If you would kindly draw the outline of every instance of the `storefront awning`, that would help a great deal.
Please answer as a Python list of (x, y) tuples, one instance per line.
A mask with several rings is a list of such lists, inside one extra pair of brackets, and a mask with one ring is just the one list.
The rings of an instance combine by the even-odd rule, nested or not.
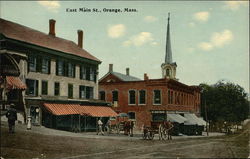
[(113, 117), (117, 116), (117, 113), (110, 108), (111, 107), (99, 106), (84, 106), (77, 104), (54, 104), (46, 103), (45, 102), (44, 107), (53, 114), (56, 115), (68, 115), (77, 114), (89, 116), (96, 117)]
[[(27, 88), (25, 83), (23, 83), (19, 77), (10, 76), (6, 76), (6, 89), (10, 90), (15, 89), (25, 90)], [(0, 78), (1, 80), (1, 86), (2, 88), (4, 87), (4, 83), (2, 75)]]
[(203, 119), (203, 122), (202, 119), (198, 118), (195, 114), (184, 114), (184, 116), (187, 120), (187, 121), (183, 123), (186, 125), (197, 125), (202, 126), (206, 125), (206, 123)]
[(167, 120), (170, 120), (171, 122), (184, 123), (186, 120), (187, 122), (187, 119), (178, 114), (167, 114)]

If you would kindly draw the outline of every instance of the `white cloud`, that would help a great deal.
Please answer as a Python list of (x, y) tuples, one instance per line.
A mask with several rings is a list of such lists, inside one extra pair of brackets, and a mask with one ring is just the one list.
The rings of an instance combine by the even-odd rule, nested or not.
[(52, 11), (57, 12), (57, 8), (58, 10), (60, 8), (60, 4), (59, 1), (38, 1), (39, 4), (45, 7), (49, 10)]
[(213, 49), (213, 45), (211, 43), (207, 42), (202, 42), (198, 44), (198, 47), (203, 50), (205, 51), (209, 51)]
[(145, 16), (144, 19), (144, 21), (149, 22), (153, 22), (159, 19), (153, 16)]
[(108, 36), (112, 38), (118, 38), (124, 35), (126, 31), (126, 29), (125, 25), (121, 24), (117, 24), (117, 25), (110, 26), (108, 29)]
[(205, 11), (201, 12), (198, 12), (193, 15), (193, 18), (198, 21), (203, 22), (207, 21), (209, 19), (210, 15), (210, 13)]
[(200, 48), (200, 49), (205, 51), (209, 51), (215, 48), (222, 47), (227, 44), (228, 44), (232, 41), (234, 36), (233, 37), (233, 33), (229, 30), (227, 29), (221, 32), (216, 32), (212, 34), (209, 42), (202, 42), (198, 44), (198, 48)]
[(187, 24), (189, 25), (187, 26), (191, 27), (195, 27), (196, 24), (193, 22), (191, 22)]
[(226, 9), (229, 9), (233, 11), (235, 11), (239, 9), (241, 5), (242, 6), (248, 6), (248, 3), (250, 2), (246, 1), (226, 1), (225, 4), (225, 6), (222, 6)]
[(211, 41), (213, 45), (217, 47), (221, 47), (225, 45), (226, 44), (230, 43), (233, 39), (233, 33), (229, 30), (224, 30), (223, 32), (219, 33), (217, 32), (213, 33), (212, 38), (211, 36)]
[(154, 41), (154, 42), (151, 43), (152, 46), (154, 46), (158, 45), (158, 43)]
[(150, 43), (150, 41), (152, 45), (158, 44), (156, 42), (155, 43), (151, 33), (149, 32), (142, 32), (138, 34), (134, 36), (133, 36), (128, 40), (123, 42), (123, 46), (128, 46), (132, 45), (137, 46), (141, 46), (147, 43)]
[(187, 49), (189, 53), (190, 52), (191, 53), (195, 51), (195, 50), (196, 49), (191, 47)]

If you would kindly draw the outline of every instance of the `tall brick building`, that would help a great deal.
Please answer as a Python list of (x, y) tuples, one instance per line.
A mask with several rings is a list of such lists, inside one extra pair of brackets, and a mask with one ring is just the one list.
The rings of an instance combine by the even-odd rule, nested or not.
[[(130, 119), (136, 121), (137, 128), (139, 128), (143, 125), (150, 125), (152, 121), (172, 120), (176, 122), (188, 124), (205, 124), (195, 115), (199, 115), (200, 109), (200, 91), (199, 87), (195, 86), (189, 86), (178, 81), (176, 77), (176, 70), (177, 64), (172, 61), (172, 54), (170, 40), (170, 32), (169, 19), (168, 17), (167, 33), (165, 62), (161, 65), (162, 71), (162, 78), (158, 79), (151, 79), (144, 73), (144, 80), (131, 76), (129, 73), (129, 68), (126, 69), (126, 74), (123, 74), (113, 71), (113, 66), (114, 65), (110, 64), (108, 73), (102, 77), (99, 81), (99, 98), (102, 100), (113, 103), (113, 109), (117, 112), (121, 112), (128, 113)], [(193, 116), (192, 120), (190, 116)]]

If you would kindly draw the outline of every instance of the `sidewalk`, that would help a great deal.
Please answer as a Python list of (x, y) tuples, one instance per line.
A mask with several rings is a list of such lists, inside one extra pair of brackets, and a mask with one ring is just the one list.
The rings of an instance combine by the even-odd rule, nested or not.
[[(134, 132), (134, 136), (132, 137), (127, 136), (122, 133), (120, 134), (115, 134), (117, 133), (112, 134), (96, 135), (96, 132), (86, 132), (76, 133), (65, 131), (47, 128), (43, 126), (32, 126), (32, 128), (31, 130), (27, 130), (27, 128), (25, 124), (16, 124), (16, 130), (18, 134), (18, 131), (23, 131), (41, 134), (46, 135), (64, 136), (75, 137), (91, 138), (98, 139), (106, 139), (131, 140), (135, 140), (142, 139), (142, 132), (138, 131), (136, 131)], [(176, 139), (181, 139), (206, 137), (220, 136), (225, 134), (221, 133), (211, 132), (210, 131), (209, 136), (206, 136), (206, 131), (205, 133), (204, 131), (202, 136), (189, 136), (185, 135), (181, 136), (174, 136), (171, 138)], [(1, 127), (8, 127), (8, 125), (6, 121), (1, 121)], [(156, 134), (154, 138), (155, 139), (159, 139), (158, 134)]]

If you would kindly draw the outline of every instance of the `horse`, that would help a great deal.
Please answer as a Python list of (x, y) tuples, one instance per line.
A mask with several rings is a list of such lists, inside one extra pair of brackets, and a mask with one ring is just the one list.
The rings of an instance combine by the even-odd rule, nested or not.
[(132, 137), (133, 137), (133, 133), (134, 123), (133, 121), (125, 121), (124, 124), (124, 135), (128, 135)]
[(163, 140), (166, 139), (167, 136), (168, 140), (172, 140), (172, 132), (174, 125), (169, 121), (163, 121), (159, 126), (159, 140)]

